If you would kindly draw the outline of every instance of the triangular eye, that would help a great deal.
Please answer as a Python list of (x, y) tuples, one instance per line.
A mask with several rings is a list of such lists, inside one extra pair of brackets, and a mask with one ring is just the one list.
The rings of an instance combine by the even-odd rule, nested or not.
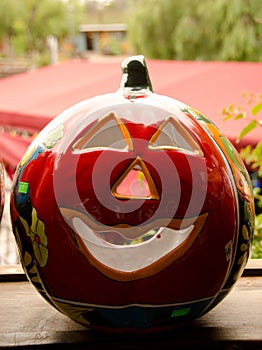
[(113, 112), (111, 112), (100, 120), (89, 130), (79, 139), (77, 140), (73, 146), (73, 151), (77, 153), (81, 153), (85, 152), (89, 150), (98, 149), (106, 149), (125, 150), (129, 150), (133, 149), (133, 145), (131, 137), (128, 130), (121, 120), (117, 118)]
[(166, 119), (152, 136), (149, 141), (149, 149), (173, 149), (180, 150), (185, 152), (196, 153), (202, 156), (204, 156), (199, 146), (187, 130), (183, 127), (181, 123), (174, 118), (170, 116), (170, 117)]

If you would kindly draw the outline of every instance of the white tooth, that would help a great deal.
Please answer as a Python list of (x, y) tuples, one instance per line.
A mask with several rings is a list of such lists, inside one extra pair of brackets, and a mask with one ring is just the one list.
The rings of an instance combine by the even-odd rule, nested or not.
[(130, 272), (145, 268), (160, 259), (173, 250), (183, 242), (194, 229), (194, 224), (185, 229), (177, 231), (169, 228), (161, 228), (156, 235), (147, 241), (140, 244), (132, 245), (117, 245), (111, 244), (99, 239), (89, 227), (78, 217), (74, 217), (72, 221), (76, 231), (82, 239), (90, 253), (99, 261), (103, 264), (113, 269), (124, 272)]
[(106, 246), (106, 243), (98, 238), (94, 233), (80, 218), (76, 217), (75, 216), (72, 220), (72, 222), (76, 231), (81, 238), (85, 241), (89, 241), (90, 243), (95, 244), (101, 246)]

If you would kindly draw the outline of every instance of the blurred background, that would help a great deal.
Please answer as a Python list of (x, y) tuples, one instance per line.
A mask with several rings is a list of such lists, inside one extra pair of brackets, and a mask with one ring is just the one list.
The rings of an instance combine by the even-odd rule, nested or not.
[(262, 4), (260, 0), (190, 0), (42, 0), (0, 0), (0, 71), (2, 76), (24, 70), (31, 69), (77, 56), (85, 58), (92, 54), (113, 55), (124, 55), (140, 52), (148, 58), (179, 60), (211, 60), (262, 61)]

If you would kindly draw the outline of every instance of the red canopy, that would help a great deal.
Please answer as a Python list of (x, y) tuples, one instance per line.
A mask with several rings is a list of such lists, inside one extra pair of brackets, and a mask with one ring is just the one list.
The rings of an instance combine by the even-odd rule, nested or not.
[[(65, 109), (82, 100), (101, 94), (116, 91), (119, 87), (122, 75), (120, 58), (110, 62), (97, 62), (90, 60), (69, 60), (53, 66), (49, 66), (0, 80), (0, 125), (3, 131), (0, 140), (0, 151), (5, 162), (15, 168), (32, 138), (30, 137), (25, 138), (23, 131), (25, 130), (32, 134), (41, 130), (48, 122)], [(147, 60), (148, 68), (153, 86), (154, 92), (175, 98), (199, 110), (215, 123), (231, 141), (235, 142), (240, 131), (247, 124), (246, 120), (224, 122), (221, 113), (223, 107), (228, 106), (232, 103), (244, 106), (245, 102), (242, 96), (243, 92), (250, 92), (256, 95), (262, 92), (261, 84), (262, 78), (262, 63), (222, 62), (195, 62)], [(261, 130), (256, 129), (245, 139), (245, 143), (256, 144), (261, 138)]]

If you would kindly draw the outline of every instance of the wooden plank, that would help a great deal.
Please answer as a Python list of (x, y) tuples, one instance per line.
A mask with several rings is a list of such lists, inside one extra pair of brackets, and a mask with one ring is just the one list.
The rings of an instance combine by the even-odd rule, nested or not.
[(27, 278), (21, 266), (21, 265), (16, 264), (18, 265), (4, 265), (0, 266), (0, 282), (10, 282), (27, 281)]
[(54, 348), (63, 345), (63, 348), (79, 349), (84, 348), (92, 349), (106, 347), (117, 349), (189, 349), (193, 348), (210, 349), (242, 349), (262, 349), (262, 277), (242, 277), (230, 293), (220, 304), (207, 314), (187, 326), (165, 334), (153, 334), (149, 336), (123, 336), (103, 335), (92, 332), (61, 314), (52, 307), (39, 295), (31, 284), (27, 282), (0, 282), (1, 307), (0, 316), (0, 348), (22, 346), (36, 346), (44, 348), (48, 345)]
[(242, 275), (243, 276), (262, 276), (262, 259), (249, 259), (246, 267)]

